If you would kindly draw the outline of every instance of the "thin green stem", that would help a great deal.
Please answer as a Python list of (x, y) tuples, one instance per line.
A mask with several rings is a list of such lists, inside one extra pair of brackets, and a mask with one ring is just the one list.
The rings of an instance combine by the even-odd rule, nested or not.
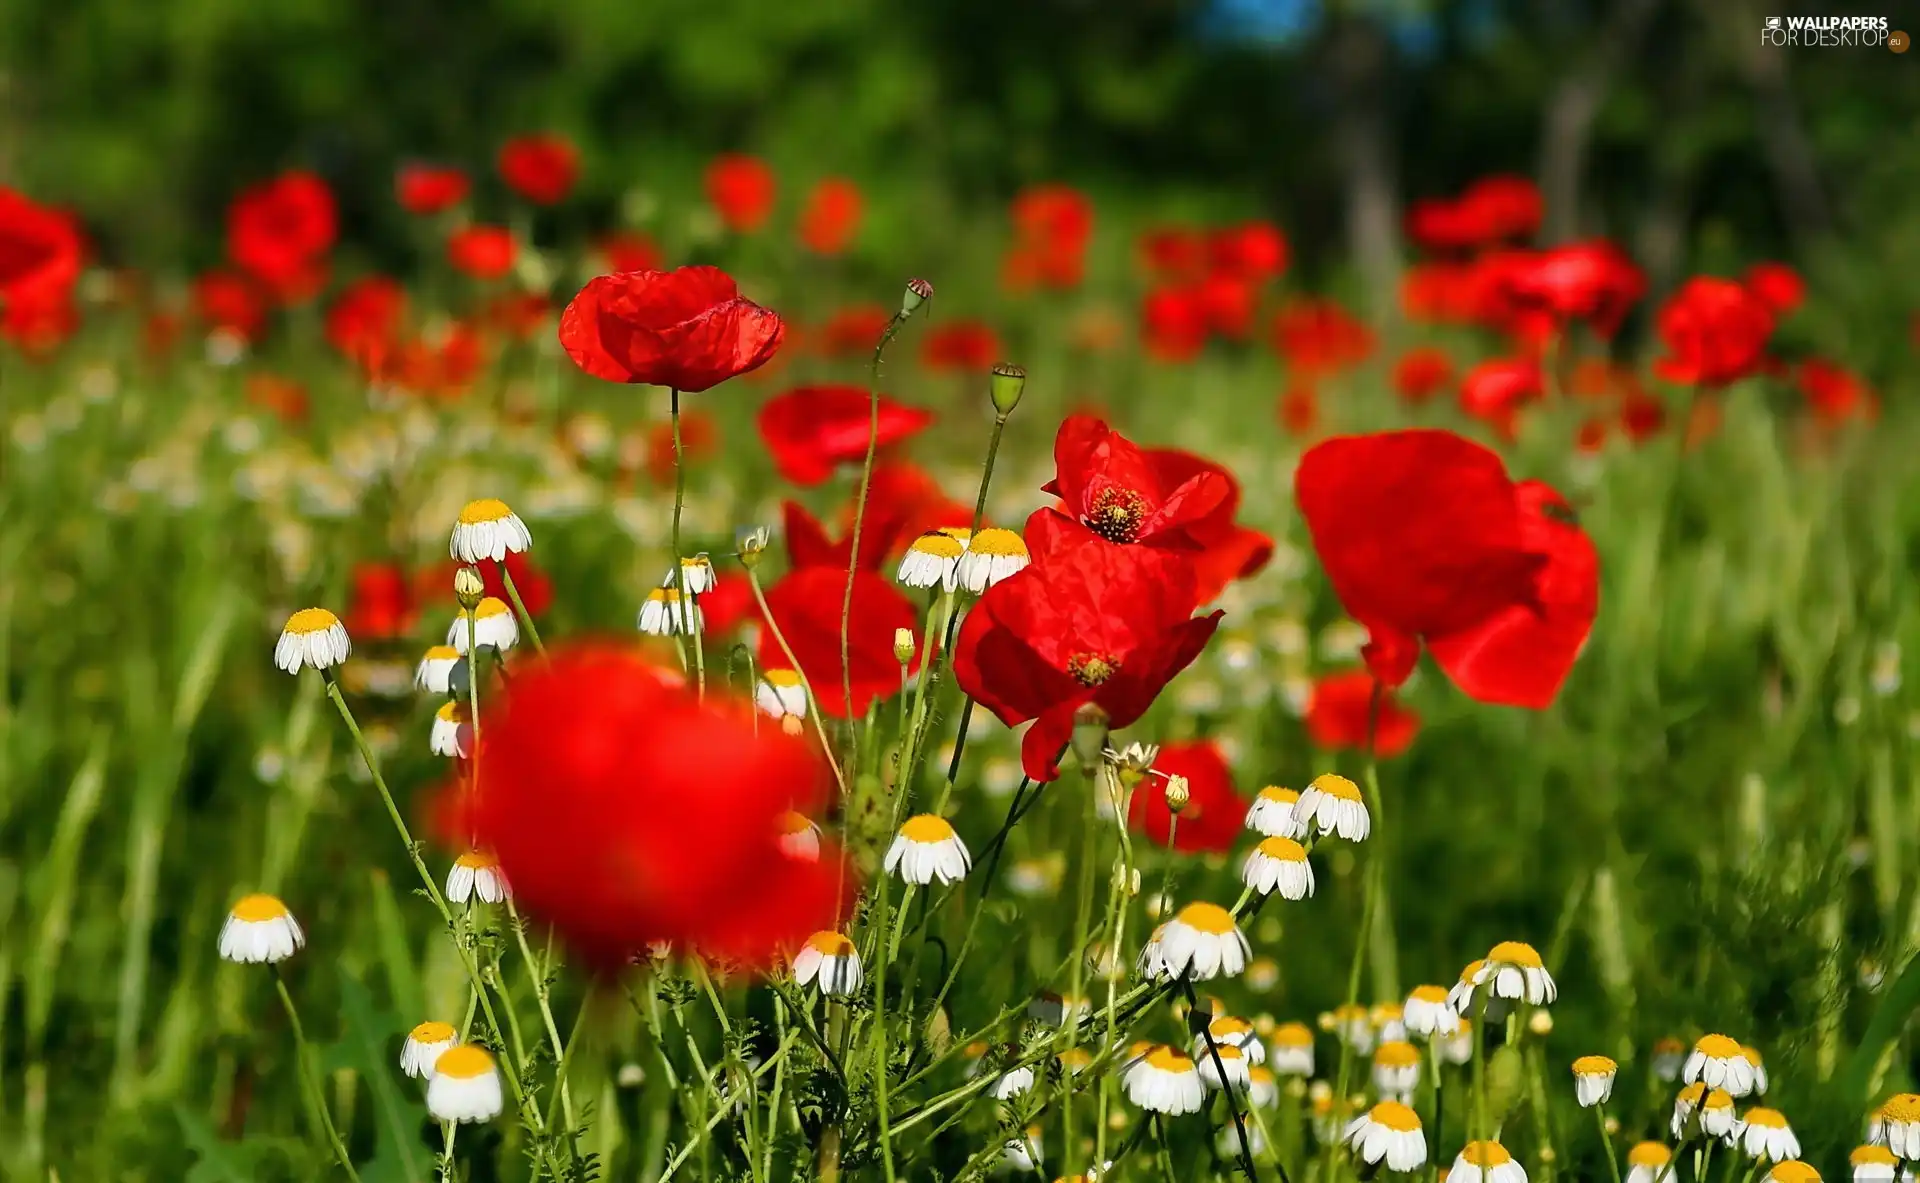
[[(561, 1036), (551, 1007), (547, 965), (535, 956), (526, 938), (525, 925), (510, 895), (506, 901), (509, 920), (526, 967), (529, 981), (533, 988), (537, 1004), (557, 1065), (564, 1065), (567, 1047)], [(575, 1118), (569, 1086), (564, 1073), (557, 1075), (557, 1089), (567, 1130), (575, 1127)]]
[(753, 567), (743, 564), (761, 617), (799, 680), (807, 699), (807, 713), (822, 747), (822, 751), (839, 789), (843, 802), (849, 797), (849, 783), (834, 755), (831, 742), (825, 731), (820, 708), (805, 670), (801, 666), (769, 608), (757, 574)]
[(1594, 1107), (1598, 1132), (1609, 1164), (1609, 1178), (1617, 1183), (1622, 1179), (1617, 1156), (1612, 1137), (1606, 1127), (1606, 1113), (1604, 1101)]
[(328, 1109), (320, 1082), (313, 1076), (311, 1053), (297, 1009), (287, 989), (283, 974), (277, 964), (273, 966), (276, 989), (288, 1017), (296, 1046), (296, 1055), (303, 1093), (307, 1098), (312, 1117), (329, 1144), (334, 1155), (349, 1177), (357, 1181), (359, 1176)]
[(535, 623), (530, 613), (526, 608), (506, 562), (502, 560), (499, 565), (509, 599), (527, 633), (534, 650), (544, 659), (547, 655), (545, 648)]
[(904, 322), (906, 314), (896, 313), (886, 327), (873, 353), (869, 371), (869, 431), (858, 495), (855, 504), (855, 516), (850, 538), (847, 580), (843, 596), (839, 642), (843, 699), (850, 718), (853, 712), (850, 654), (850, 626), (854, 586), (858, 569), (863, 527), (877, 450), (880, 396), (878, 388), (879, 372), (884, 351)]

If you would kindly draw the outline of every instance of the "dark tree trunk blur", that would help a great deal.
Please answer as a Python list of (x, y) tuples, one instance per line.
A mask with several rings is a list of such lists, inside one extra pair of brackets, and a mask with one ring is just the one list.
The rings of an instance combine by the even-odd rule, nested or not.
[(1544, 113), (1540, 151), (1540, 182), (1545, 208), (1545, 240), (1550, 243), (1566, 241), (1583, 233), (1580, 200), (1593, 125), (1620, 69), (1640, 45), (1661, 0), (1617, 0), (1598, 27), (1586, 59), (1554, 88)]
[(1400, 270), (1399, 233), (1399, 201), (1394, 167), (1395, 149), (1389, 95), (1391, 50), (1375, 23), (1356, 17), (1338, 19), (1332, 26), (1328, 59), (1336, 90), (1335, 136), (1339, 165), (1342, 173), (1350, 251), (1363, 279), (1369, 315), (1380, 326), (1390, 329), (1397, 314)]

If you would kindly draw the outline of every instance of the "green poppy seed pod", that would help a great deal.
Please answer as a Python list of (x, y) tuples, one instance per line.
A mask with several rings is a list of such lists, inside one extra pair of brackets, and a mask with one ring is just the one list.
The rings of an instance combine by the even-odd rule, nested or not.
[(903, 319), (910, 316), (923, 304), (933, 296), (933, 287), (929, 282), (919, 278), (913, 278), (908, 281), (903, 297), (899, 316)]
[(1110, 726), (1109, 716), (1097, 703), (1087, 703), (1075, 710), (1070, 746), (1083, 771), (1090, 776), (1096, 774), (1104, 758)]
[(462, 565), (455, 573), (453, 582), (454, 592), (457, 600), (462, 607), (470, 611), (476, 607), (485, 594), (485, 587), (483, 579), (477, 568), (471, 565)]
[(1027, 372), (1021, 367), (1001, 362), (993, 367), (990, 378), (990, 396), (997, 413), (1003, 417), (1011, 414), (1022, 398)]
[(1190, 801), (1190, 786), (1187, 777), (1176, 774), (1169, 776), (1164, 790), (1165, 800), (1169, 811), (1176, 815), (1182, 812)]

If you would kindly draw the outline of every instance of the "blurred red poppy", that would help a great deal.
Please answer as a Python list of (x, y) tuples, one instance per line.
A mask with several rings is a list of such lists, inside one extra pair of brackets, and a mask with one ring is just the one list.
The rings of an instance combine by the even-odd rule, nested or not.
[(424, 216), (439, 213), (458, 205), (468, 197), (471, 186), (470, 178), (462, 169), (421, 164), (411, 164), (401, 167), (396, 175), (396, 196), (401, 206), (410, 213)]
[(1596, 240), (1569, 244), (1522, 256), (1522, 263), (1511, 272), (1510, 283), (1513, 296), (1521, 305), (1542, 310), (1561, 322), (1578, 321), (1588, 323), (1599, 336), (1608, 337), (1614, 333), (1630, 308), (1646, 293), (1646, 276), (1621, 249), (1606, 240)]
[(324, 257), (334, 244), (337, 232), (337, 215), (333, 194), (319, 176), (295, 170), (241, 191), (228, 212), (227, 247), (230, 259), (278, 298), (288, 302), (309, 295), (318, 288), (323, 276)]
[(1366, 360), (1373, 350), (1375, 339), (1371, 328), (1331, 300), (1300, 299), (1289, 302), (1277, 312), (1272, 323), (1272, 344), (1297, 376), (1310, 378), (1339, 372)]
[(1015, 292), (1037, 287), (1066, 290), (1080, 285), (1084, 272), (1084, 254), (1092, 233), (1093, 205), (1085, 195), (1065, 184), (1045, 183), (1028, 187), (1015, 196), (1010, 208), (1016, 239), (1003, 264), (1003, 281)]
[(1320, 418), (1317, 388), (1309, 384), (1289, 386), (1280, 397), (1277, 409), (1279, 421), (1288, 434), (1295, 437), (1311, 436), (1319, 426)]
[(1155, 465), (1164, 481), (1184, 481), (1203, 473), (1213, 473), (1226, 484), (1227, 493), (1213, 511), (1188, 529), (1201, 549), (1191, 556), (1196, 604), (1206, 604), (1221, 594), (1230, 582), (1257, 574), (1272, 558), (1275, 543), (1268, 534), (1239, 524), (1236, 519), (1242, 496), (1240, 485), (1229, 469), (1201, 456), (1175, 449), (1152, 449), (1144, 452), (1150, 463)]
[[(528, 614), (535, 617), (543, 616), (553, 601), (553, 581), (525, 553), (508, 553), (504, 561), (505, 570), (511, 574)], [(450, 593), (455, 575), (461, 564), (448, 560), (417, 569), (410, 578), (411, 594), (417, 602), (434, 602), (445, 599)], [(509, 599), (499, 562), (484, 562), (476, 565), (481, 574), (485, 595), (505, 601)], [(701, 603), (704, 611), (706, 602), (703, 596)]]
[[(796, 570), (811, 567), (823, 567), (845, 572), (851, 559), (851, 529), (837, 541), (829, 539), (822, 523), (799, 504), (790, 500), (782, 503), (783, 531), (791, 567)], [(905, 520), (896, 508), (871, 495), (868, 511), (862, 522), (859, 569), (879, 572), (901, 539), (906, 536)]]
[[(973, 520), (973, 503), (955, 501), (933, 476), (910, 461), (895, 458), (883, 460), (876, 465), (869, 493), (869, 519), (879, 506), (901, 519), (903, 536), (909, 538), (943, 526), (970, 526)], [(850, 505), (842, 514), (844, 524), (851, 524), (853, 513)]]
[(485, 343), (472, 325), (458, 320), (436, 327), (431, 334), (406, 342), (396, 351), (391, 369), (391, 380), (395, 386), (418, 394), (446, 400), (456, 399), (465, 395), (484, 367), (486, 360)]
[[(817, 896), (796, 889), (797, 866), (779, 852), (777, 824), (783, 810), (816, 808), (823, 799), (822, 767), (805, 741), (753, 724), (750, 706), (713, 692), (698, 702), (681, 678), (618, 646), (606, 644), (562, 649), (517, 673), (490, 714), (484, 739), (486, 775), (469, 791), (450, 790), (443, 828), (450, 838), (493, 851), (523, 910), (546, 922), (597, 967), (613, 970), (654, 940), (721, 948), (732, 958), (758, 967), (770, 963), (781, 940), (799, 940), (826, 916), (786, 916), (788, 932), (766, 932), (769, 893)], [(822, 859), (829, 878), (840, 871), (833, 859)]]
[(448, 261), (457, 270), (475, 279), (496, 280), (507, 274), (513, 266), (517, 251), (517, 244), (511, 231), (504, 227), (488, 225), (468, 225), (457, 230), (449, 237), (446, 248)]
[(1696, 277), (1687, 281), (1659, 310), (1656, 327), (1668, 354), (1655, 363), (1655, 373), (1669, 381), (1711, 387), (1723, 386), (1755, 373), (1762, 366), (1765, 348), (1775, 325), (1771, 308), (1746, 287), (1734, 281), (1710, 277)]
[[(399, 639), (411, 632), (418, 616), (418, 607), (414, 599), (412, 584), (406, 572), (396, 563), (363, 563), (353, 566), (347, 611), (343, 621), (350, 635), (360, 640), (381, 641)], [(444, 586), (451, 588), (451, 579)]]
[(1207, 311), (1196, 289), (1190, 286), (1155, 288), (1144, 297), (1142, 308), (1142, 347), (1149, 356), (1165, 362), (1187, 362), (1198, 356), (1204, 348), (1208, 337)]
[(576, 364), (588, 373), (609, 381), (653, 384), (696, 393), (765, 364), (779, 348), (786, 328), (778, 314), (739, 296), (734, 279), (716, 267), (692, 266), (669, 271), (629, 272), (595, 278), (568, 304), (559, 326), (559, 340)]
[(863, 197), (854, 182), (841, 178), (826, 178), (817, 183), (809, 195), (800, 217), (798, 229), (800, 241), (808, 249), (820, 255), (838, 255), (846, 250), (857, 234), (863, 210)]
[(1459, 202), (1466, 223), (1478, 244), (1488, 244), (1529, 239), (1536, 233), (1543, 215), (1543, 200), (1535, 183), (1528, 178), (1510, 175), (1495, 175), (1475, 181), (1460, 195)]
[(968, 371), (985, 372), (999, 360), (1000, 343), (993, 330), (980, 321), (957, 320), (936, 325), (928, 330), (922, 341), (920, 360), (928, 369), (938, 371)]
[(594, 246), (606, 272), (614, 273), (657, 270), (662, 257), (659, 247), (651, 237), (636, 231), (617, 231), (600, 238)]
[(1148, 274), (1156, 280), (1174, 283), (1186, 283), (1198, 278), (1206, 267), (1211, 243), (1202, 231), (1186, 227), (1155, 227), (1141, 235), (1138, 244), (1139, 253)]
[(482, 310), (481, 321), (487, 328), (517, 340), (529, 340), (540, 331), (555, 311), (547, 296), (539, 292), (506, 291), (497, 293), (488, 299)]
[(514, 193), (537, 205), (552, 205), (564, 200), (574, 187), (579, 175), (579, 152), (573, 144), (556, 133), (541, 133), (511, 139), (501, 147), (497, 160), (499, 176)]
[(1182, 852), (1230, 852), (1243, 831), (1249, 803), (1237, 790), (1228, 764), (1217, 744), (1208, 740), (1163, 744), (1153, 770), (1165, 777), (1180, 776), (1186, 778), (1189, 797), (1175, 827), (1165, 797), (1166, 780), (1156, 775), (1140, 782), (1129, 804), (1129, 826), (1164, 848), (1173, 837), (1173, 848)]
[(1456, 201), (1442, 198), (1423, 198), (1410, 203), (1404, 221), (1405, 234), (1421, 249), (1438, 254), (1450, 254), (1468, 250), (1479, 244), (1481, 237), (1479, 228), (1470, 222), (1468, 214)]
[(1744, 285), (1777, 317), (1784, 317), (1798, 309), (1804, 300), (1805, 290), (1804, 280), (1791, 266), (1775, 262), (1760, 262), (1749, 266), (1744, 277)]
[(1664, 402), (1643, 392), (1631, 392), (1622, 397), (1619, 415), (1619, 420), (1622, 430), (1633, 443), (1642, 443), (1658, 434), (1666, 423), (1666, 407)]
[(1577, 452), (1590, 455), (1600, 452), (1604, 447), (1608, 434), (1608, 423), (1606, 419), (1598, 417), (1590, 417), (1582, 422), (1576, 432), (1575, 439), (1575, 448)]
[(1544, 377), (1539, 363), (1531, 358), (1501, 358), (1483, 361), (1472, 368), (1463, 378), (1459, 398), (1460, 407), (1469, 415), (1486, 422), (1504, 437), (1512, 438), (1515, 433), (1518, 411), (1526, 404), (1540, 399), (1544, 392)]
[(1204, 278), (1198, 286), (1197, 295), (1209, 329), (1223, 337), (1235, 341), (1246, 341), (1252, 336), (1259, 295), (1256, 279), (1223, 271), (1216, 271)]
[(776, 181), (771, 168), (762, 160), (745, 154), (723, 154), (712, 161), (706, 170), (705, 187), (708, 199), (728, 229), (737, 233), (753, 233), (763, 226), (772, 212), (776, 194)]
[[(874, 418), (868, 390), (854, 385), (836, 384), (798, 387), (768, 401), (758, 414), (758, 428), (782, 477), (802, 486), (814, 486), (830, 478), (837, 466), (864, 459)], [(881, 394), (878, 407), (876, 446), (885, 447), (915, 435), (934, 420), (931, 412), (902, 405)]]
[(828, 357), (857, 357), (870, 355), (894, 315), (883, 306), (876, 304), (859, 304), (845, 307), (835, 312), (815, 337), (817, 351)]
[[(848, 584), (847, 569), (815, 566), (794, 569), (766, 591), (768, 611), (795, 655), (790, 662), (769, 628), (761, 634), (758, 656), (762, 668), (798, 666), (806, 671), (819, 710), (838, 719), (863, 715), (876, 699), (888, 698), (900, 691), (901, 669), (892, 651), (895, 629), (915, 630), (919, 620), (912, 604), (889, 580), (864, 569), (853, 573), (852, 610), (848, 620), (848, 664), (841, 664), (842, 609)], [(851, 670), (852, 709), (850, 713), (843, 686), (843, 670)], [(862, 552), (870, 544), (863, 531)], [(909, 672), (918, 667), (917, 653)]]
[(1560, 494), (1538, 481), (1512, 482), (1497, 454), (1448, 431), (1416, 430), (1334, 438), (1309, 449), (1296, 470), (1295, 494), (1325, 571), (1344, 607), (1371, 635), (1362, 652), (1369, 669), (1390, 689), (1411, 674), (1422, 640), (1457, 687), (1480, 701), (1543, 708), (1554, 699), (1590, 629), (1598, 607), (1598, 559)]
[(397, 346), (407, 307), (406, 291), (398, 282), (388, 277), (375, 275), (357, 280), (341, 291), (327, 311), (324, 328), (326, 339), (339, 353), (368, 376), (376, 376), (383, 371), (392, 352)]
[(1024, 772), (1038, 781), (1059, 776), (1058, 757), (1072, 734), (1074, 712), (1087, 703), (1099, 704), (1116, 730), (1136, 722), (1167, 683), (1196, 657), (1214, 632), (1222, 613), (1193, 619), (1191, 590), (1170, 586), (1161, 564), (1145, 559), (1139, 548), (1108, 545), (1084, 531), (1079, 538), (1062, 538), (1047, 557), (989, 589), (966, 618), (955, 647), (953, 670), (959, 686), (1011, 727), (1033, 720), (1021, 744)]
[(1437, 347), (1421, 346), (1409, 350), (1396, 361), (1393, 376), (1394, 386), (1402, 401), (1412, 405), (1424, 403), (1446, 388), (1453, 378), (1453, 365), (1447, 354)]
[[(719, 429), (713, 417), (697, 409), (687, 409), (681, 414), (681, 451), (689, 463), (711, 458), (718, 453), (720, 440)], [(656, 483), (666, 485), (674, 480), (675, 456), (671, 422), (661, 422), (648, 427), (646, 464), (649, 474)]]
[(1400, 294), (1401, 307), (1408, 319), (1417, 323), (1456, 324), (1473, 320), (1473, 264), (1448, 261), (1429, 261), (1411, 265), (1402, 276)]
[(19, 193), (0, 186), (0, 303), (55, 290), (66, 291), (77, 279), (84, 261), (85, 245), (75, 220), (65, 212), (37, 204)]
[[(1315, 683), (1304, 722), (1311, 741), (1319, 748), (1330, 750), (1366, 750), (1375, 678), (1363, 668), (1324, 675)], [(1392, 693), (1383, 689), (1373, 729), (1374, 754), (1381, 759), (1392, 758), (1408, 750), (1419, 730), (1419, 715), (1398, 705)]]
[[(1037, 559), (1056, 537), (1073, 540), (1078, 536), (1097, 537), (1107, 543), (1195, 551), (1205, 546), (1198, 534), (1207, 532), (1216, 513), (1230, 501), (1234, 487), (1224, 471), (1181, 452), (1146, 452), (1099, 419), (1075, 414), (1063, 421), (1055, 440), (1056, 477), (1041, 489), (1060, 498), (1064, 509), (1041, 508), (1028, 521), (1028, 541)], [(1041, 519), (1058, 519), (1042, 535), (1035, 537), (1035, 522)]]
[(197, 318), (210, 329), (222, 329), (232, 332), (249, 341), (256, 340), (265, 325), (267, 310), (260, 290), (243, 275), (227, 271), (210, 271), (197, 278), (193, 285), (193, 303)]
[(305, 387), (296, 381), (267, 373), (257, 373), (247, 376), (244, 387), (244, 395), (247, 403), (272, 413), (285, 423), (296, 424), (306, 421), (309, 409), (309, 401)]
[(1217, 271), (1251, 281), (1264, 282), (1278, 277), (1285, 272), (1290, 258), (1288, 242), (1282, 231), (1271, 223), (1254, 221), (1212, 232), (1208, 244), (1212, 262)]
[(1834, 425), (1852, 418), (1872, 419), (1878, 415), (1878, 401), (1872, 390), (1859, 375), (1829, 360), (1818, 358), (1809, 358), (1801, 362), (1795, 374), (1796, 382), (1809, 407), (1821, 421)]
[(703, 630), (708, 637), (727, 637), (748, 621), (759, 620), (759, 615), (750, 580), (744, 575), (729, 571), (717, 574), (712, 588), (698, 599)]

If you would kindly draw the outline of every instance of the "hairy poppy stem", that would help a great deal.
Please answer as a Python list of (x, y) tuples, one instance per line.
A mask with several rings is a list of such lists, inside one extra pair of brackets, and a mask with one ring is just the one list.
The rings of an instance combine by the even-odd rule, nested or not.
[[(671, 527), (671, 541), (674, 585), (679, 597), (675, 607), (682, 621), (691, 624), (695, 607), (687, 586), (686, 575), (681, 548), (681, 525), (685, 494), (686, 468), (681, 426), (680, 390), (674, 386), (670, 390), (670, 412), (675, 471), (675, 496)], [(703, 650), (698, 628), (690, 628), (698, 699), (704, 700), (705, 683)]]
[(524, 603), (505, 561), (499, 563), (505, 589), (534, 649), (543, 658), (547, 657), (546, 651), (534, 621)]
[(861, 481), (857, 498), (855, 517), (850, 539), (847, 579), (843, 599), (840, 635), (840, 652), (843, 698), (851, 718), (853, 701), (850, 656), (850, 623), (854, 585), (859, 567), (860, 544), (876, 455), (879, 427), (880, 397), (878, 387), (879, 373), (884, 350), (896, 335), (908, 314), (898, 311), (890, 320), (874, 350), (869, 371), (870, 422)]
[(807, 700), (807, 714), (819, 739), (824, 757), (835, 779), (844, 803), (850, 794), (848, 782), (834, 755), (832, 745), (821, 720), (821, 711), (806, 674), (784, 636), (767, 603), (762, 586), (754, 569), (743, 564), (759, 612), (789, 665), (799, 679)]
[(1241, 1166), (1249, 1183), (1253, 1183), (1258, 1178), (1253, 1161), (1244, 1118), (1233, 1083), (1227, 1078), (1217, 1044), (1211, 1032), (1212, 1018), (1210, 1011), (1202, 1011), (1191, 978), (1182, 977), (1182, 985), (1191, 1012), (1199, 1011), (1206, 1016), (1199, 1031), (1220, 1082), (1220, 1091), (1224, 1094), (1228, 1108), (1234, 1122)]
[(279, 965), (275, 963), (272, 967), (278, 995), (286, 1012), (295, 1041), (296, 1059), (302, 1090), (316, 1123), (326, 1138), (335, 1157), (348, 1176), (357, 1182), (360, 1177), (353, 1166), (348, 1152), (329, 1111), (319, 1080), (314, 1076), (311, 1051), (306, 1039), (303, 1026)]

